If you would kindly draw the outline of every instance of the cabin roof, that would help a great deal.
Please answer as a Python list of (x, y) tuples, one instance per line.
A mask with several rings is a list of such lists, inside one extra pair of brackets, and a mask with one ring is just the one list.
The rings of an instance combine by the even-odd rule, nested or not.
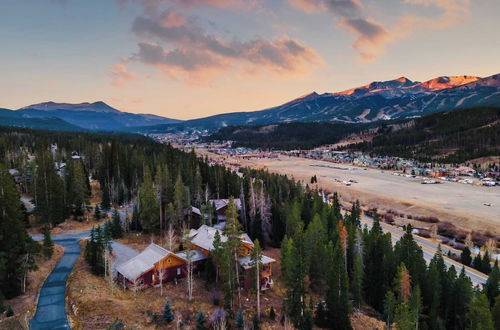
[[(173, 253), (153, 243), (152, 243), (147, 247), (140, 253), (136, 256), (121, 264), (116, 267), (117, 271), (123, 276), (129, 280), (132, 281), (146, 272), (150, 269), (153, 268), (155, 263), (156, 263), (168, 255)], [(181, 258), (183, 257), (177, 256)]]
[[(221, 242), (227, 242), (227, 237), (221, 230), (205, 225), (203, 225), (196, 230), (192, 229), (189, 234), (192, 240), (192, 243), (204, 249), (209, 251), (213, 249), (213, 245), (216, 232), (219, 232), (221, 238)], [(240, 235), (240, 239), (244, 242), (250, 244), (253, 248), (253, 242), (248, 235), (245, 233)]]
[[(213, 199), (208, 201), (212, 203), (216, 206), (215, 207), (216, 211), (217, 211), (227, 206), (228, 205), (230, 200), (228, 199)], [(242, 204), (240, 199), (238, 198), (236, 199), (234, 199), (234, 204), (235, 203), (238, 210), (242, 210), (241, 209)]]
[[(189, 251), (194, 254), (191, 255), (191, 261), (194, 262), (195, 262), (207, 259), (207, 256), (200, 251), (195, 249)], [(185, 251), (183, 251), (175, 253), (175, 255), (183, 259), (188, 260), (187, 250)]]
[[(252, 268), (253, 268), (251, 257), (252, 256), (248, 255), (246, 256), (245, 256), (238, 258), (238, 263), (246, 270)], [(275, 262), (276, 260), (272, 258), (262, 255), (261, 263), (264, 265)]]

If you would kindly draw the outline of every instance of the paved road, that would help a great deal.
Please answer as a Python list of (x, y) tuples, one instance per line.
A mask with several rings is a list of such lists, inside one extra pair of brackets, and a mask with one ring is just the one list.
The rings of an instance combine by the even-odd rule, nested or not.
[[(425, 261), (429, 263), (434, 256), (438, 249), (439, 244), (421, 237), (413, 235), (414, 239), (422, 249)], [(470, 267), (465, 267), (465, 273), (471, 280), (474, 285), (482, 285), (486, 283), (488, 276)], [(400, 228), (383, 223), (380, 223), (384, 231), (391, 233), (392, 241), (394, 245), (405, 233)], [(464, 265), (444, 255), (450, 250), (456, 252), (452, 249), (445, 246), (441, 246), (443, 253), (444, 261), (447, 267), (454, 266), (457, 272), (460, 272)], [(372, 224), (372, 218), (363, 215), (362, 219), (362, 223), (367, 225), (370, 228)]]
[[(65, 296), (67, 279), (81, 252), (79, 241), (82, 237), (87, 237), (89, 234), (89, 230), (81, 233), (60, 235), (53, 235), (52, 240), (64, 247), (64, 254), (58, 263), (45, 281), (40, 291), (36, 312), (34, 318), (30, 320), (30, 329), (70, 329), (65, 308)], [(41, 235), (35, 235), (33, 239), (41, 239)]]

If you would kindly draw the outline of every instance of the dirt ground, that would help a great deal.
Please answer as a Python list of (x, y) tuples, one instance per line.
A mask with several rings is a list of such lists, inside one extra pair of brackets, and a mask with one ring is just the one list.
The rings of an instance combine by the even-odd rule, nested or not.
[[(167, 329), (176, 328), (175, 320), (171, 325), (163, 324), (157, 327), (152, 323), (147, 311), (161, 314), (167, 296), (171, 301), (171, 306), (177, 321), (180, 317), (184, 321), (184, 329), (194, 329), (196, 321), (196, 313), (200, 310), (204, 311), (208, 320), (208, 314), (219, 307), (212, 304), (211, 297), (212, 291), (207, 288), (203, 274), (195, 279), (195, 287), (193, 301), (189, 303), (186, 297), (185, 280), (180, 280), (178, 284), (170, 283), (164, 284), (162, 296), (159, 288), (150, 287), (135, 293), (116, 285), (112, 288), (103, 278), (92, 275), (87, 264), (81, 257), (70, 276), (68, 287), (68, 300), (72, 311), (71, 316), (73, 328), (78, 329), (102, 329), (117, 321), (124, 323), (127, 328), (148, 329), (162, 328)], [(261, 293), (261, 306), (263, 313), (267, 314), (272, 305), (278, 314), (281, 308), (282, 290), (278, 284), (274, 289)], [(255, 314), (254, 294), (250, 292), (243, 292), (242, 299), (242, 308), (247, 312), (246, 320), (251, 320), (251, 315)], [(272, 321), (267, 317), (263, 317), (263, 329), (280, 329), (281, 326), (278, 321)], [(279, 258), (279, 249), (265, 250), (266, 255)], [(279, 267), (276, 267), (275, 275), (279, 277)]]
[[(105, 280), (90, 273), (89, 268), (81, 256), (69, 278), (68, 289), (68, 308), (73, 329), (104, 329), (114, 322), (122, 322), (127, 328), (146, 329), (176, 329), (178, 320), (182, 319), (184, 325), (183, 329), (194, 329), (196, 324), (196, 313), (200, 310), (204, 311), (207, 321), (210, 313), (219, 307), (212, 304), (213, 285), (207, 286), (203, 273), (196, 276), (193, 301), (189, 302), (186, 296), (185, 279), (176, 283), (164, 283), (162, 295), (159, 287), (149, 287), (135, 293), (115, 284), (112, 288)], [(278, 261), (273, 266), (273, 278), (275, 282), (274, 288), (261, 293), (262, 329), (284, 329), (280, 322), (282, 301), (285, 290), (280, 280), (280, 249), (266, 249), (264, 253)], [(167, 297), (171, 300), (171, 307), (175, 315), (175, 321), (170, 324), (164, 324), (156, 325), (152, 323), (148, 311), (161, 314)], [(381, 329), (381, 321), (357, 312), (352, 315), (353, 329)], [(245, 313), (246, 322), (250, 322), (256, 311), (255, 302), (255, 293), (249, 290), (242, 292), (241, 306)], [(140, 249), (149, 244), (151, 237), (144, 235), (125, 239), (122, 242), (129, 242), (131, 247)], [(275, 321), (269, 318), (269, 312), (272, 306), (277, 314)]]
[(63, 247), (57, 244), (54, 244), (54, 253), (51, 259), (47, 259), (42, 256), (36, 257), (36, 263), (38, 266), (38, 270), (28, 273), (28, 285), (26, 293), (5, 302), (5, 306), (9, 305), (13, 308), (14, 316), (8, 319), (0, 320), (0, 329), (18, 329), (22, 328), (27, 329), (29, 319), (33, 317), (35, 310), (35, 306), (38, 292), (43, 283), (64, 253)]
[[(487, 188), (450, 182), (439, 185), (422, 185), (407, 178), (393, 176), (388, 170), (383, 173), (379, 170), (358, 168), (354, 166), (300, 158), (282, 157), (278, 159), (246, 159), (217, 155), (204, 150), (197, 150), (198, 153), (223, 164), (227, 163), (267, 170), (274, 173), (283, 174), (300, 181), (309, 182), (312, 175), (318, 175), (318, 187), (330, 192), (338, 192), (342, 200), (349, 202), (359, 199), (367, 207), (376, 207), (383, 210), (393, 210), (398, 212), (415, 216), (436, 216), (442, 221), (449, 221), (461, 229), (468, 231), (488, 231), (495, 234), (500, 234), (500, 187)], [(342, 181), (354, 178), (359, 182), (348, 187), (334, 179)], [(334, 169), (330, 166), (347, 167), (355, 169), (351, 171)], [(487, 201), (492, 206), (484, 206)]]

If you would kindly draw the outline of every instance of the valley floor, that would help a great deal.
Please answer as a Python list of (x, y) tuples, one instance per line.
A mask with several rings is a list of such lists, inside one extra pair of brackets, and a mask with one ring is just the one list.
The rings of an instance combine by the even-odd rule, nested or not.
[[(448, 221), (467, 231), (488, 231), (494, 234), (500, 234), (500, 187), (481, 187), (451, 182), (434, 185), (423, 185), (418, 181), (403, 177), (391, 175), (393, 172), (374, 169), (368, 169), (342, 164), (336, 164), (324, 161), (282, 156), (277, 159), (242, 159), (216, 155), (205, 150), (198, 150), (198, 152), (220, 162), (236, 167), (236, 165), (262, 169), (281, 174), (285, 174), (297, 180), (309, 183), (312, 175), (316, 175), (318, 179), (318, 187), (330, 192), (338, 191), (344, 201), (353, 201), (358, 199), (367, 207), (376, 207), (380, 209), (393, 210), (407, 214), (422, 216), (436, 216), (442, 221)], [(341, 181), (354, 180), (351, 186), (347, 186)]]

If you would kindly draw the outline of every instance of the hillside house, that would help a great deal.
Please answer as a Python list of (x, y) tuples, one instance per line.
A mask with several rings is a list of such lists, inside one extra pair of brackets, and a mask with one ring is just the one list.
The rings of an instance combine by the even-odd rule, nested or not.
[[(149, 246), (136, 256), (121, 264), (116, 267), (117, 273), (117, 282), (129, 288), (160, 284), (160, 282), (168, 282), (186, 277), (187, 271), (186, 266), (188, 261), (187, 256), (185, 251), (174, 253), (151, 242)], [(191, 258), (196, 270), (202, 268), (202, 261), (207, 258), (202, 252), (193, 251), (194, 253)]]
[[(199, 228), (203, 224), (202, 217), (205, 216), (207, 219), (207, 215), (203, 215), (200, 209), (193, 206), (191, 206), (184, 211), (185, 219), (188, 224), (188, 228)], [(227, 207), (229, 203), (229, 199), (213, 199), (208, 201), (212, 204), (215, 210), (216, 216), (215, 222), (217, 223), (226, 221), (226, 215)], [(240, 212), (242, 208), (242, 204), (240, 199), (234, 199), (238, 212)]]
[[(193, 245), (190, 256), (188, 256), (188, 251), (172, 252), (152, 243), (136, 256), (121, 264), (116, 267), (117, 275), (117, 282), (130, 289), (139, 288), (176, 280), (183, 278), (187, 275), (187, 268), (188, 258), (190, 257), (194, 267), (195, 272), (199, 271), (203, 269), (205, 260), (210, 259), (210, 252), (213, 248), (213, 242), (215, 237), (215, 233), (219, 232), (222, 243), (228, 240), (221, 230), (209, 226), (203, 225), (196, 230), (192, 229), (188, 234)], [(253, 242), (247, 234), (240, 235), (241, 244), (238, 262), (241, 268), (241, 280), (244, 288), (248, 288), (253, 287), (252, 274), (253, 267), (250, 256), (254, 246)], [(263, 255), (262, 259), (261, 282), (261, 290), (266, 290), (272, 288), (273, 284), (272, 277), (272, 265), (276, 260)]]
[[(229, 204), (230, 199), (213, 199), (208, 201), (213, 204), (215, 208), (215, 211), (217, 215), (217, 219), (219, 222), (222, 221), (226, 221), (226, 215), (227, 207)], [(240, 212), (242, 208), (242, 204), (240, 199), (238, 198), (239, 199), (234, 199), (234, 202), (236, 205), (238, 212)]]
[[(219, 232), (222, 242), (227, 242), (227, 236), (220, 230), (210, 226), (202, 225), (199, 229), (190, 231), (189, 235), (194, 248), (200, 251), (208, 257), (213, 249), (213, 245), (216, 232)], [(253, 268), (251, 261), (250, 255), (254, 247), (254, 243), (246, 233), (240, 235), (241, 244), (238, 262), (243, 270), (241, 279), (244, 288), (248, 288), (252, 286), (251, 279), (251, 271)], [(263, 255), (262, 259), (261, 282), (261, 290), (271, 289), (273, 285), (272, 276), (272, 264), (276, 261), (273, 259)]]

